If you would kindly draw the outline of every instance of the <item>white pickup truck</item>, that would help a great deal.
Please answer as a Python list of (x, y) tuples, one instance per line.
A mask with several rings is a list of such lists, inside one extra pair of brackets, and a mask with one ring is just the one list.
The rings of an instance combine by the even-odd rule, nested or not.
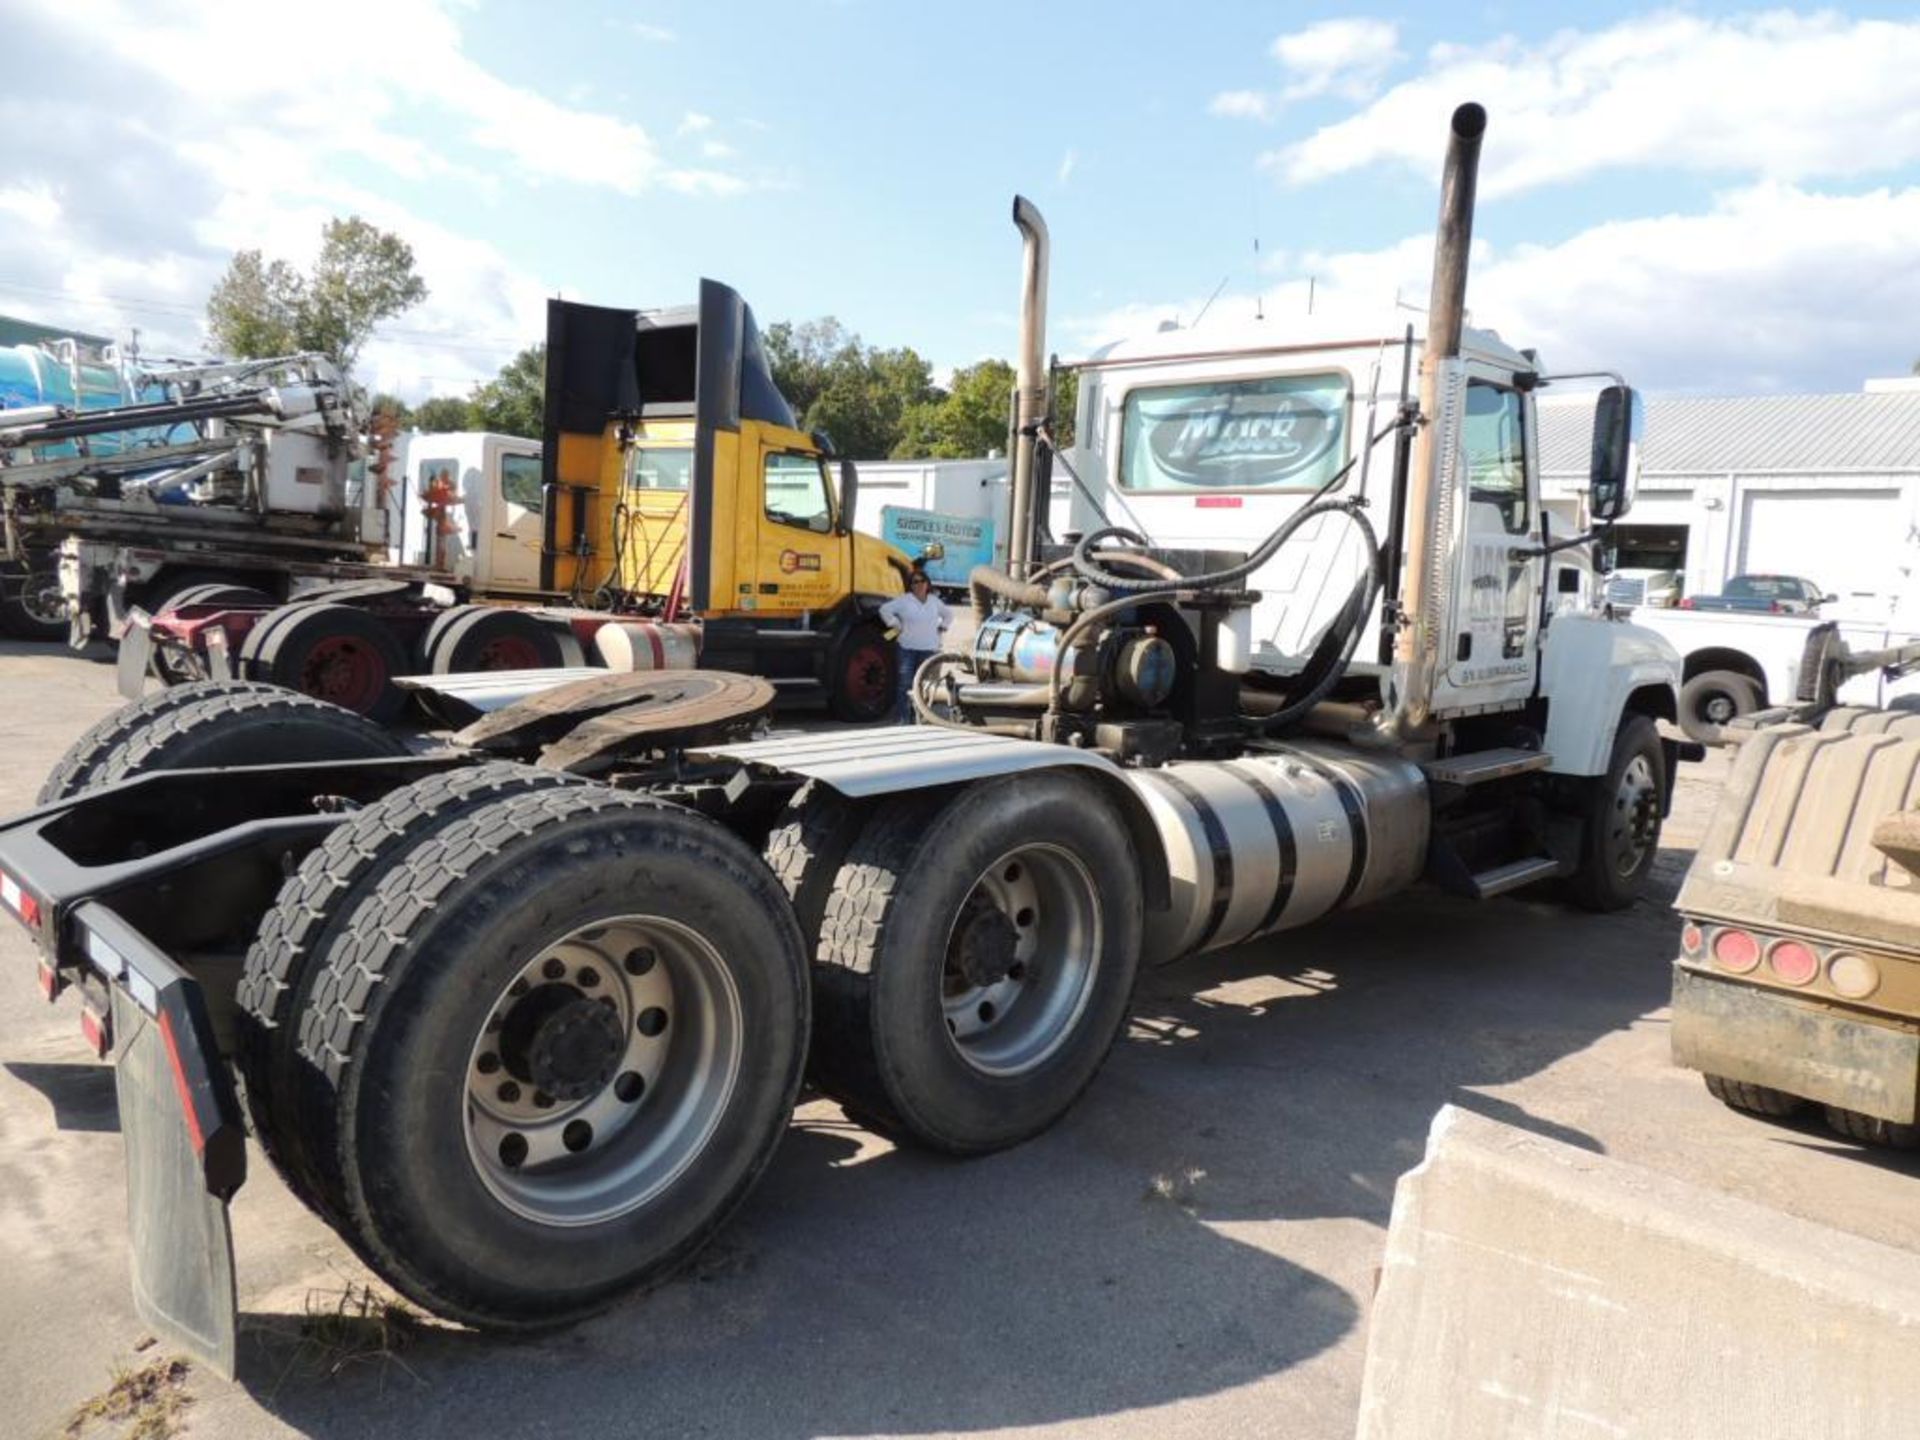
[[(1920, 610), (1893, 601), (1833, 607), (1824, 615), (1791, 615), (1637, 607), (1632, 621), (1668, 639), (1684, 660), (1678, 720), (1692, 739), (1717, 744), (1722, 727), (1737, 716), (1771, 705), (1790, 704), (1799, 698), (1809, 638), (1823, 624), (1836, 624), (1839, 639), (1853, 652), (1877, 651), (1920, 641)], [(1920, 692), (1920, 675), (1890, 681), (1876, 671), (1848, 678), (1838, 689), (1841, 703), (1885, 708), (1895, 696)]]

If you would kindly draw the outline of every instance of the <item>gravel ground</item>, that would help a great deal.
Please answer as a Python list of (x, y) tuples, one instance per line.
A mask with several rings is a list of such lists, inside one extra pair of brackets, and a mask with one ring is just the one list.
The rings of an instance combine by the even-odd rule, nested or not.
[[(962, 1164), (894, 1150), (819, 1101), (806, 1104), (756, 1197), (688, 1277), (561, 1335), (510, 1345), (434, 1326), (395, 1355), (355, 1354), (302, 1335), (299, 1316), (369, 1278), (257, 1157), (233, 1212), (244, 1328), (239, 1382), (189, 1375), (188, 1432), (216, 1436), (872, 1435), (999, 1432), (1158, 1436), (1350, 1437), (1357, 1407), (1367, 1314), (1396, 1176), (1418, 1160), (1432, 1113), (1445, 1102), (1911, 1249), (1920, 1239), (1912, 1160), (1861, 1151), (1816, 1129), (1775, 1127), (1727, 1113), (1667, 1060), (1666, 999), (1674, 921), (1666, 908), (1725, 770), (1718, 757), (1684, 772), (1654, 900), (1618, 917), (1583, 916), (1540, 897), (1475, 904), (1423, 893), (1254, 946), (1158, 970), (1146, 980), (1133, 1026), (1084, 1102), (1053, 1132), (1008, 1154)], [(127, 1290), (123, 1174), (110, 1071), (84, 1050), (74, 1005), (45, 1006), (32, 985), (24, 936), (0, 924), (0, 1314), (0, 1391), (8, 1434), (51, 1435), (120, 1369), (152, 1360)], [(111, 667), (52, 650), (0, 645), (0, 812), (21, 809), (71, 738), (114, 705)]]

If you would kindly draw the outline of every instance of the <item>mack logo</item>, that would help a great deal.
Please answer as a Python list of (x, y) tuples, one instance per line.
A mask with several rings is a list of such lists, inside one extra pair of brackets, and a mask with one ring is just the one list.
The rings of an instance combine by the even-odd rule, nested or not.
[(1148, 427), (1148, 443), (1156, 466), (1165, 477), (1187, 483), (1220, 486), (1274, 485), (1312, 467), (1334, 447), (1340, 436), (1340, 413), (1324, 410), (1298, 394), (1242, 390), (1237, 393), (1215, 393), (1143, 407)]

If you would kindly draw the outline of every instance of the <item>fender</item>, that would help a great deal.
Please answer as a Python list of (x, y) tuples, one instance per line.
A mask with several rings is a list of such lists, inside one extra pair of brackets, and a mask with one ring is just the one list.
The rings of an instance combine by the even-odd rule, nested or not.
[(1550, 772), (1579, 776), (1605, 774), (1622, 714), (1630, 710), (1666, 719), (1675, 718), (1682, 666), (1677, 650), (1663, 637), (1641, 626), (1580, 614), (1555, 616), (1548, 630), (1542, 658), (1542, 696), (1548, 701), (1545, 749), (1554, 757)]

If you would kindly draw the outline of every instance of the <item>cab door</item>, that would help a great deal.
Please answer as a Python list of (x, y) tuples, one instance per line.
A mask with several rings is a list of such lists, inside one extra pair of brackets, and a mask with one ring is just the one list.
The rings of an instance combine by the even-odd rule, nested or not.
[(482, 581), (484, 587), (504, 591), (539, 591), (545, 500), (540, 447), (534, 443), (495, 439), (488, 442), (486, 461), (488, 504), (477, 546), (486, 559)]
[(1448, 470), (1452, 591), (1445, 660), (1434, 701), (1438, 711), (1518, 704), (1534, 691), (1537, 663), (1540, 563), (1531, 552), (1537, 543), (1538, 507), (1530, 397), (1513, 385), (1511, 375), (1471, 362), (1456, 383), (1457, 438)]
[(753, 547), (754, 575), (744, 578), (741, 589), (752, 588), (751, 603), (741, 607), (763, 614), (788, 615), (827, 609), (848, 592), (849, 543), (840, 531), (825, 459), (814, 450), (782, 442), (783, 436), (770, 428), (759, 448), (760, 505), (752, 523), (758, 539)]

